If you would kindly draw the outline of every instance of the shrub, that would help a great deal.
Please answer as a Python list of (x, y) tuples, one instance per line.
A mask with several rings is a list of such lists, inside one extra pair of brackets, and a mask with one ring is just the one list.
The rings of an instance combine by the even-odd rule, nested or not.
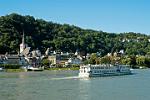
[(6, 69), (19, 69), (21, 66), (22, 65), (14, 64), (1, 64), (0, 66)]

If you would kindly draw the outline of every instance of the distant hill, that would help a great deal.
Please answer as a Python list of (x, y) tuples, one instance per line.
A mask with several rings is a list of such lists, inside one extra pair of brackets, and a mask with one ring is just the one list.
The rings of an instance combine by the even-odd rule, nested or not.
[(134, 55), (138, 54), (142, 55), (149, 54), (150, 52), (150, 36), (144, 34), (129, 32), (131, 33), (123, 33), (117, 34), (113, 33), (109, 33), (101, 31), (92, 30), (88, 29), (83, 29), (79, 27), (71, 25), (65, 24), (62, 25), (57, 23), (49, 22), (46, 21), (41, 19), (35, 19), (34, 17), (27, 15), (28, 16), (24, 16), (14, 13), (12, 13), (12, 14), (0, 17), (0, 53), (7, 53), (5, 52), (12, 53), (17, 53), (19, 50), (19, 45), (21, 42), (22, 34), (24, 30), (25, 36), (25, 40), (28, 45), (34, 49), (39, 48), (42, 52), (45, 51), (48, 47), (52, 50), (57, 50), (67, 52), (74, 52), (77, 50), (81, 51), (81, 52), (86, 54), (87, 53), (97, 52), (101, 53), (102, 56), (108, 53), (109, 52), (113, 52), (117, 51), (124, 50), (125, 53), (129, 55)]

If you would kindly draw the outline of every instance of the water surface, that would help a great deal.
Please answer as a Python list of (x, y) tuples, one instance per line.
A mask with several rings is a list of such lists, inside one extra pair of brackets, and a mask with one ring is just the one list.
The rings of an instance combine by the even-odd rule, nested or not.
[(32, 72), (11, 73), (1, 72), (0, 73), (0, 100), (150, 100), (150, 94), (149, 96), (150, 86), (150, 71), (149, 69), (146, 69), (142, 70), (133, 70), (134, 74), (132, 75), (119, 76), (107, 77), (100, 77), (84, 79), (81, 79), (77, 77), (78, 73), (78, 71), (54, 71)]

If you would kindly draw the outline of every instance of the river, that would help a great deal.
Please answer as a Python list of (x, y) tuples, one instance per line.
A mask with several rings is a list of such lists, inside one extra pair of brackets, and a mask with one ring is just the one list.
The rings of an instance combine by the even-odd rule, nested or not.
[(150, 69), (144, 69), (140, 70), (133, 70), (133, 75), (118, 76), (108, 77), (98, 77), (94, 78), (82, 79), (78, 78), (78, 71), (54, 71), (32, 72), (28, 72), (12, 73), (0, 72), (0, 100), (150, 100)]

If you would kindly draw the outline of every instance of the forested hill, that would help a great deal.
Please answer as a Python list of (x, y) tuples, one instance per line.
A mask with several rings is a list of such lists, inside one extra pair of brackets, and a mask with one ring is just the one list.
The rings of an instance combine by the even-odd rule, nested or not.
[(109, 52), (119, 51), (123, 49), (125, 53), (130, 55), (133, 54), (139, 54), (144, 55), (149, 53), (150, 51), (150, 41), (149, 43), (150, 36), (144, 35), (145, 34), (133, 33), (122, 33), (118, 34), (112, 33), (108, 33), (101, 31), (99, 31), (84, 29), (72, 25), (64, 24), (63, 25), (51, 22), (48, 22), (41, 19), (35, 19), (34, 17), (30, 16), (24, 16), (13, 13), (9, 15), (3, 16), (0, 17), (0, 53), (7, 53), (5, 52), (12, 53), (17, 53), (19, 50), (19, 45), (21, 42), (22, 34), (24, 30), (25, 36), (25, 40), (28, 45), (34, 49), (38, 48), (42, 51), (45, 51), (48, 47), (52, 49), (53, 50), (57, 50), (67, 52), (75, 52), (77, 49), (82, 52), (85, 53), (99, 52), (103, 55), (107, 54)]

